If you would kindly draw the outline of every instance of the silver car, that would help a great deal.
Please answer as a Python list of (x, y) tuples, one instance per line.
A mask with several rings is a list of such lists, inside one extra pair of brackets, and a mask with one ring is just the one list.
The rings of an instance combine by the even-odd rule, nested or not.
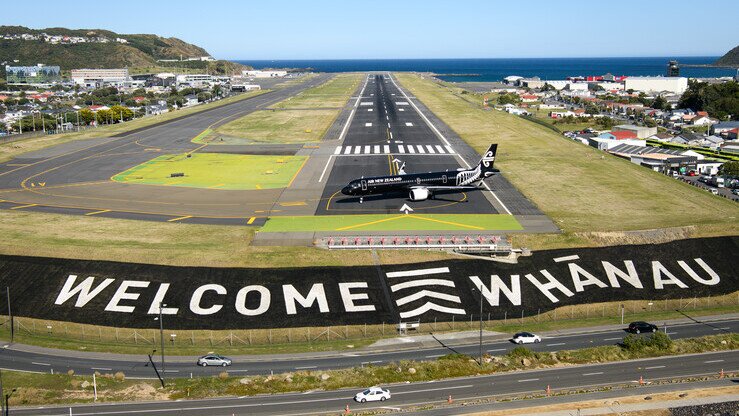
[(230, 358), (222, 356), (215, 354), (211, 354), (200, 357), (197, 362), (197, 365), (205, 367), (206, 366), (222, 366), (224, 367), (232, 365), (232, 361)]

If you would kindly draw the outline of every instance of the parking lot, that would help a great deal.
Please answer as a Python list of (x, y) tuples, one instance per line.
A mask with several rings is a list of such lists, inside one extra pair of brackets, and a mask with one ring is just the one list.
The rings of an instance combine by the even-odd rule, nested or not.
[(700, 176), (679, 175), (677, 179), (693, 185), (706, 190), (707, 191), (711, 191), (712, 189), (716, 189), (718, 195), (732, 200), (739, 203), (739, 196), (736, 195), (731, 188), (727, 187), (723, 187), (719, 188), (709, 185), (706, 183), (699, 181)]

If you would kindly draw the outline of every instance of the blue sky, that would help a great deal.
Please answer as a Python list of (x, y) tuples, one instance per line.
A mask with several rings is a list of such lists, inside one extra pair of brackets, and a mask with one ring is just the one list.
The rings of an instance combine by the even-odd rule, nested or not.
[(3, 6), (0, 24), (33, 27), (105, 28), (121, 33), (150, 33), (176, 37), (203, 47), (216, 57), (223, 59), (335, 59), (563, 57), (662, 56), (700, 56), (721, 55), (738, 44), (739, 0), (713, 0), (705, 4), (692, 1), (624, 0), (608, 3), (593, 1), (459, 1), (411, 0), (337, 1), (331, 0), (189, 1), (142, 1), (138, 0), (94, 2), (37, 0), (32, 7), (18, 6), (17, 2)]

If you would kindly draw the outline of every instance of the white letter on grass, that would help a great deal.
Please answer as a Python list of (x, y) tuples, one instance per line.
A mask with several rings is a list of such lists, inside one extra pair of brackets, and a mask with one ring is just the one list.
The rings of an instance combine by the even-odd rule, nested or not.
[(499, 306), (500, 294), (501, 291), (513, 305), (521, 305), (520, 275), (511, 275), (511, 283), (510, 288), (506, 286), (504, 282), (500, 279), (498, 275), (491, 275), (490, 282), (490, 288), (486, 287), (478, 276), (468, 276), (473, 283), (481, 292), (488, 302), (490, 306)]
[[(247, 316), (255, 316), (263, 314), (268, 310), (271, 303), (271, 293), (266, 287), (259, 285), (251, 285), (242, 288), (237, 294), (235, 308), (241, 314)], [(260, 298), (259, 306), (255, 309), (250, 309), (246, 307), (246, 299), (248, 294), (253, 291), (259, 292)]]
[(222, 304), (216, 304), (208, 308), (201, 307), (200, 304), (203, 294), (207, 291), (214, 291), (220, 295), (227, 295), (227, 290), (223, 286), (216, 284), (207, 284), (197, 288), (193, 294), (190, 303), (190, 310), (194, 313), (200, 315), (211, 315), (221, 310), (223, 306)]
[(122, 300), (136, 300), (140, 297), (140, 293), (128, 293), (127, 290), (129, 287), (140, 288), (145, 288), (149, 286), (150, 282), (146, 281), (134, 281), (124, 280), (119, 287), (104, 310), (107, 310), (105, 311), (132, 313), (136, 307), (132, 306), (122, 306), (118, 304)]
[(95, 278), (91, 276), (82, 281), (79, 285), (73, 287), (77, 277), (77, 275), (69, 275), (55, 302), (59, 306), (77, 294), (79, 294), (75, 303), (75, 307), (83, 307), (91, 300), (115, 280), (111, 278), (106, 279), (95, 288), (93, 290), (92, 285)]
[(311, 288), (308, 294), (304, 297), (295, 289), (293, 285), (282, 285), (287, 314), (292, 315), (296, 315), (296, 300), (302, 307), (306, 308), (310, 307), (317, 302), (321, 313), (329, 312), (329, 309), (323, 284), (319, 283), (315, 283)]

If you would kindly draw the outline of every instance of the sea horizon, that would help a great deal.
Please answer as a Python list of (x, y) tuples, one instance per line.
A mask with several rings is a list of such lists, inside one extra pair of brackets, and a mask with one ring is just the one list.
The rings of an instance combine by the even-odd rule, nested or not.
[[(651, 57), (604, 57), (588, 58), (584, 57), (564, 58), (437, 58), (423, 59), (418, 58), (398, 59), (312, 59), (232, 60), (235, 62), (251, 66), (256, 69), (275, 68), (310, 68), (315, 71), (322, 72), (389, 71), (426, 72), (438, 74), (440, 79), (455, 82), (484, 82), (499, 81), (510, 75), (529, 77), (538, 76), (546, 81), (574, 76), (603, 75), (607, 73), (630, 76), (652, 76), (665, 75), (668, 61), (675, 60), (682, 64), (691, 65), (709, 65), (717, 60), (720, 56), (653, 56)], [(730, 77), (736, 75), (736, 69), (715, 67), (682, 67), (681, 76), (701, 78), (718, 77)]]

